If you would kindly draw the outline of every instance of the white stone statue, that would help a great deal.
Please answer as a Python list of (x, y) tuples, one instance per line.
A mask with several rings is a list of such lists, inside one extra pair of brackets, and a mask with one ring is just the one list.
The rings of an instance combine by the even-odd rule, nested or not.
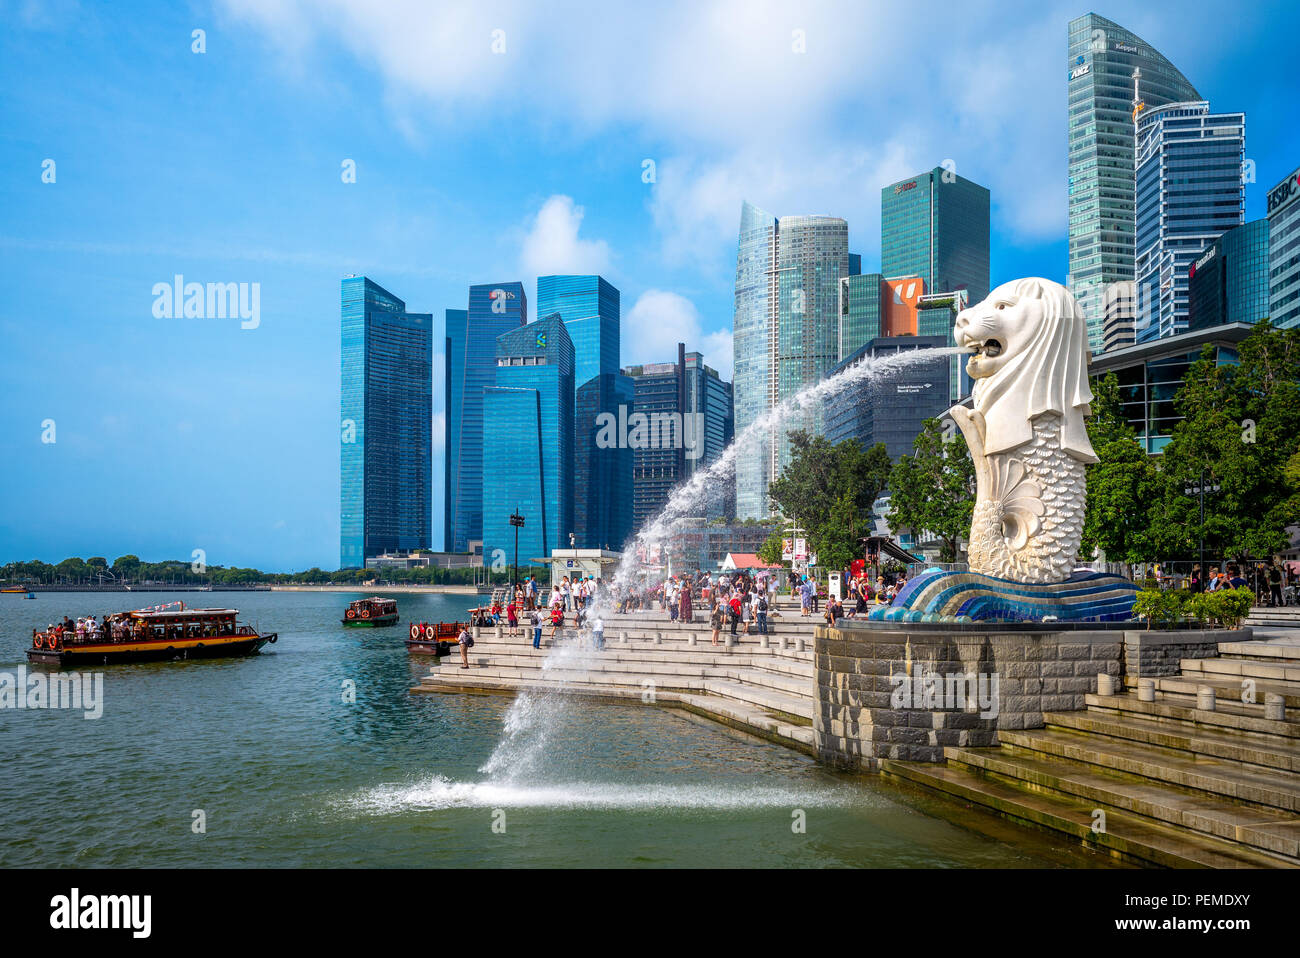
[(949, 412), (964, 434), (976, 468), (977, 488), (968, 553), (970, 571), (1028, 583), (1053, 583), (1065, 580), (1072, 573), (1084, 522), (1086, 464), (1098, 461), (1084, 427), (1092, 396), (1087, 370), (1089, 355), (1084, 314), (1066, 288), (1048, 279), (1028, 278), (1001, 284), (983, 301), (960, 312), (955, 322), (956, 345), (974, 349), (966, 368), (973, 381), (973, 409), (955, 405)]

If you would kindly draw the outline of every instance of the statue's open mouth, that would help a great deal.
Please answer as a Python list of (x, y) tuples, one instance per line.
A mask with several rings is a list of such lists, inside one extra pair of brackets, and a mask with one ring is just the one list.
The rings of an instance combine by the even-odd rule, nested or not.
[(990, 339), (981, 344), (976, 344), (973, 348), (975, 355), (982, 355), (988, 358), (993, 358), (998, 356), (1002, 353), (1003, 346), (1001, 342), (995, 339)]

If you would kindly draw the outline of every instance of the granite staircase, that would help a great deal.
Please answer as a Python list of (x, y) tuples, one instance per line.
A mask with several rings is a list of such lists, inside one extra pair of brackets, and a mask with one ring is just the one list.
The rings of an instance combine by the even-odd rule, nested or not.
[[(1148, 702), (1131, 690), (1114, 695), (1088, 695), (1085, 711), (1044, 713), (1045, 728), (1026, 730), (999, 730), (997, 748), (946, 747), (944, 766), (881, 760), (882, 774), (917, 783), (1029, 825), (1070, 835), (1085, 845), (1124, 859), (1158, 867), (1300, 867), (1300, 640), (1221, 642), (1219, 658), (1181, 660), (1181, 675), (1154, 679), (1155, 699)], [(1282, 695), (1286, 708), (1281, 719), (1266, 714), (1266, 694)], [(1216, 690), (1214, 709), (1199, 708), (1198, 693), (1208, 687)]]

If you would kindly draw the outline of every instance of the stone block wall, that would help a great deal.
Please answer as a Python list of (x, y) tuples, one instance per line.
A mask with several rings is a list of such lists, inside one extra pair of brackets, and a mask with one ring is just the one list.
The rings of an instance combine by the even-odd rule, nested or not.
[(1219, 642), (1250, 641), (1252, 629), (1244, 628), (1237, 630), (1124, 631), (1124, 647), (1126, 682), (1131, 685), (1140, 677), (1174, 676), (1181, 673), (1180, 660), (1217, 657)]
[[(977, 631), (928, 629), (922, 624), (883, 627), (842, 619), (838, 628), (819, 628), (816, 640), (816, 707), (814, 715), (815, 745), (822, 760), (844, 767), (872, 769), (880, 758), (942, 762), (944, 746), (985, 746), (997, 744), (997, 730), (1043, 727), (1042, 711), (1084, 709), (1086, 694), (1096, 691), (1096, 674), (1121, 675), (1124, 631)], [(897, 675), (915, 676), (928, 672), (943, 676), (972, 673), (997, 679), (996, 707), (983, 716), (976, 707), (951, 707), (951, 700), (935, 707), (916, 701), (899, 705)]]

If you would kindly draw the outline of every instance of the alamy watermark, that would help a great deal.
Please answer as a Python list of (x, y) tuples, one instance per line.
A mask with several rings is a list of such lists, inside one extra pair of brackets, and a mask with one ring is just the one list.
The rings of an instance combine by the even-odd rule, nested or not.
[(172, 283), (156, 282), (151, 289), (154, 300), (152, 311), (155, 318), (188, 318), (208, 319), (240, 318), (242, 329), (256, 329), (260, 324), (260, 282), (210, 283), (185, 282), (183, 275), (175, 274)]
[(995, 719), (999, 713), (999, 673), (949, 673), (944, 675), (931, 671), (920, 671), (911, 676), (904, 672), (889, 675), (892, 687), (890, 706), (897, 709), (945, 710), (978, 711), (982, 719)]
[(596, 416), (596, 446), (601, 449), (627, 448), (636, 449), (685, 449), (688, 461), (698, 459), (703, 454), (704, 418), (703, 413), (653, 412), (648, 414), (639, 412), (629, 413), (629, 407), (621, 404), (617, 413), (603, 412)]
[(84, 720), (97, 720), (103, 716), (103, 673), (58, 672), (48, 673), (42, 671), (28, 672), (25, 666), (19, 666), (15, 672), (0, 671), (0, 709), (43, 709), (82, 710)]

